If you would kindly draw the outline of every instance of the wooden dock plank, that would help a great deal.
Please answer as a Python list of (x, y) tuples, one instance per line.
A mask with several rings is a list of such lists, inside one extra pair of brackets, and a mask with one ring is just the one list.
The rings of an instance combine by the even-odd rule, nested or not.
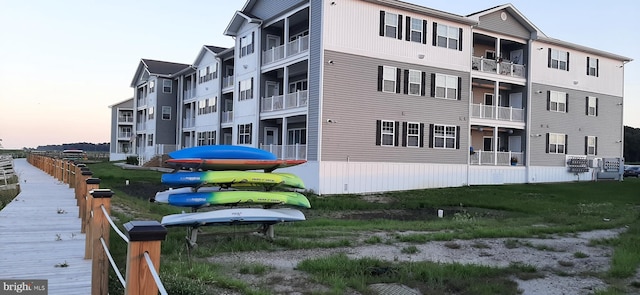
[(49, 294), (91, 294), (91, 260), (84, 260), (85, 234), (80, 233), (81, 220), (79, 216), (73, 189), (27, 163), (25, 159), (14, 159), (14, 168), (20, 177), (21, 193), (0, 212), (0, 279), (48, 279)]

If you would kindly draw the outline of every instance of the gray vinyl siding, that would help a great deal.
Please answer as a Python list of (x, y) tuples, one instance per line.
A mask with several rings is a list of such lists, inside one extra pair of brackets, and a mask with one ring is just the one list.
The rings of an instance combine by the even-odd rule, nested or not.
[(308, 95), (307, 136), (307, 160), (312, 161), (317, 161), (319, 152), (318, 148), (319, 132), (319, 128), (318, 124), (319, 120), (320, 102), (320, 88), (322, 84), (321, 71), (323, 59), (322, 56), (322, 1), (310, 1), (309, 24), (309, 38), (308, 83)]
[[(325, 60), (332, 60), (333, 64), (324, 66), (323, 103), (322, 159), (328, 161), (347, 161), (380, 162), (466, 164), (468, 155), (468, 143), (469, 73), (418, 65), (329, 51), (325, 51)], [(378, 66), (394, 66), (403, 70), (410, 69), (426, 72), (426, 96), (405, 95), (403, 90), (399, 93), (387, 93), (378, 91)], [(400, 133), (399, 146), (376, 146), (377, 129), (376, 124), (377, 120), (388, 120), (402, 122), (424, 123), (424, 147), (402, 147), (402, 129)], [(430, 97), (431, 73), (447, 74), (461, 77), (461, 100), (450, 100)], [(429, 124), (439, 124), (460, 126), (459, 149), (439, 149), (429, 148)], [(402, 90), (404, 88), (404, 73), (401, 79)], [(328, 118), (336, 122), (327, 124)]]
[[(507, 10), (502, 10), (480, 17), (478, 28), (496, 32), (525, 39), (530, 39), (531, 33), (517, 21), (517, 19), (510, 14)], [(507, 14), (507, 19), (503, 21), (501, 18), (501, 13), (504, 12)]]
[(272, 18), (302, 3), (308, 2), (304, 0), (278, 0), (276, 1), (257, 1), (254, 7), (250, 11), (250, 13), (263, 20), (267, 20)]
[[(621, 119), (611, 119), (622, 117), (622, 107), (617, 104), (622, 102), (623, 98), (619, 97), (539, 84), (532, 84), (531, 113), (531, 135), (541, 134), (540, 138), (532, 135), (530, 148), (531, 156), (530, 164), (536, 166), (565, 166), (565, 154), (546, 154), (546, 133), (558, 133), (568, 135), (567, 155), (585, 155), (585, 136), (597, 136), (597, 157), (621, 157), (621, 146), (617, 141), (621, 140), (622, 128)], [(550, 90), (569, 93), (567, 113), (552, 112), (547, 110), (547, 93)], [(586, 96), (593, 96), (598, 98), (597, 116), (586, 116)], [(543, 91), (538, 95), (537, 91)]]
[[(178, 84), (176, 80), (172, 80), (172, 93), (163, 93), (163, 80), (166, 79), (159, 78), (156, 83), (157, 102), (155, 106), (155, 111), (156, 133), (154, 137), (154, 144), (176, 144), (176, 137), (175, 135), (177, 131), (176, 126), (177, 95), (178, 88)], [(171, 120), (162, 120), (162, 106), (169, 106), (172, 108), (171, 113)]]

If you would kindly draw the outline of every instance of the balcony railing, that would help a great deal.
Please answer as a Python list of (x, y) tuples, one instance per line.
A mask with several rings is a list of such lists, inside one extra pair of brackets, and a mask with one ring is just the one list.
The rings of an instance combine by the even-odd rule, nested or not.
[(525, 66), (507, 61), (498, 61), (491, 59), (487, 59), (483, 57), (472, 57), (472, 69), (478, 71), (498, 74), (515, 77), (524, 78), (526, 74)]
[(136, 129), (137, 131), (141, 131), (146, 130), (146, 122), (140, 122), (136, 124)]
[(147, 105), (147, 98), (146, 96), (142, 98), (138, 98), (137, 101), (137, 107), (143, 107)]
[(279, 111), (277, 110), (292, 109), (302, 107), (306, 107), (308, 103), (308, 90), (304, 90), (302, 91), (298, 91), (293, 93), (289, 93), (285, 95), (281, 95), (269, 97), (265, 97), (261, 98), (261, 111), (264, 112)]
[[(523, 152), (505, 152), (483, 151), (474, 151), (470, 156), (470, 164), (473, 165), (505, 166), (520, 166), (524, 164), (523, 157)], [(512, 161), (513, 158), (516, 161)]]
[(275, 155), (279, 159), (287, 159), (302, 160), (306, 160), (307, 154), (306, 144), (281, 145), (269, 145), (261, 144), (260, 147), (263, 150), (269, 151)]
[(477, 104), (472, 104), (471, 109), (471, 117), (475, 118), (492, 119), (506, 121), (520, 122), (524, 122), (524, 110), (519, 108), (509, 107), (505, 107), (489, 105)]
[(195, 97), (195, 91), (194, 89), (184, 90), (184, 95), (183, 99), (186, 100), (190, 99)]
[(232, 87), (234, 83), (234, 76), (227, 76), (222, 78), (222, 88)]
[(133, 116), (119, 116), (118, 119), (118, 123), (132, 123), (133, 121)]
[(231, 123), (233, 120), (233, 111), (224, 111), (226, 112), (222, 112), (221, 123)]
[(308, 51), (309, 47), (309, 36), (304, 36), (297, 39), (286, 44), (263, 51), (262, 56), (263, 65), (267, 65), (292, 56)]
[(131, 132), (119, 132), (118, 134), (118, 138), (124, 138), (129, 139), (131, 138), (133, 133)]
[(191, 128), (195, 127), (195, 118), (184, 118), (183, 121), (183, 128)]

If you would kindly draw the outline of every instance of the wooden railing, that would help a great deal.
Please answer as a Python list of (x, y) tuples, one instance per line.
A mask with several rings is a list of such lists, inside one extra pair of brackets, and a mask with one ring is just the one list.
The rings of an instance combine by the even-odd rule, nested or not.
[[(75, 196), (79, 209), (78, 214), (81, 220), (81, 233), (86, 233), (84, 258), (92, 260), (92, 270), (91, 295), (98, 295), (108, 294), (108, 273), (110, 264), (125, 289), (125, 294), (157, 295), (159, 291), (162, 295), (167, 293), (158, 275), (160, 263), (161, 241), (165, 239), (167, 230), (156, 221), (132, 221), (123, 225), (127, 234), (123, 234), (110, 218), (111, 199), (113, 192), (109, 189), (99, 189), (100, 179), (92, 178), (93, 174), (84, 164), (75, 163), (71, 160), (60, 159), (34, 154), (29, 154), (26, 161), (74, 189)], [(109, 236), (112, 228), (128, 245), (126, 264), (126, 276), (122, 276), (109, 251)]]

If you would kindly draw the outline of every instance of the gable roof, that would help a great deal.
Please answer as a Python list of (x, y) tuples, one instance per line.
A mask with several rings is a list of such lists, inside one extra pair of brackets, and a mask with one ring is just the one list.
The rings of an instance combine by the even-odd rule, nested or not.
[(214, 55), (215, 56), (222, 52), (223, 52), (228, 49), (227, 48), (219, 47), (218, 46), (204, 45), (201, 49), (193, 64), (194, 66), (200, 63), (200, 62), (205, 55), (205, 54), (210, 53)]
[[(246, 21), (249, 23), (254, 23), (261, 24), (262, 20), (248, 13), (244, 12), (247, 6), (246, 4), (242, 11), (236, 11), (231, 21), (228, 25), (224, 32), (224, 35), (231, 36), (237, 36), (238, 31), (243, 23)], [(247, 4), (249, 4), (250, 0)]]
[(532, 36), (541, 36), (546, 37), (546, 35), (530, 21), (519, 11), (510, 3), (506, 4), (500, 5), (483, 10), (465, 16), (477, 22), (480, 22), (480, 17), (494, 13), (501, 10), (505, 10), (511, 14), (518, 22), (530, 32), (532, 33)]
[(142, 74), (146, 73), (149, 75), (153, 75), (161, 77), (171, 77), (172, 75), (185, 69), (191, 67), (190, 65), (177, 63), (169, 62), (147, 59), (141, 59), (137, 69), (130, 86), (135, 87), (137, 86), (137, 82)]
[(434, 9), (419, 5), (396, 0), (364, 0), (364, 1), (395, 8), (409, 11), (424, 15), (425, 15), (451, 21), (469, 25), (476, 25), (477, 21), (471, 19), (464, 16), (446, 12)]

